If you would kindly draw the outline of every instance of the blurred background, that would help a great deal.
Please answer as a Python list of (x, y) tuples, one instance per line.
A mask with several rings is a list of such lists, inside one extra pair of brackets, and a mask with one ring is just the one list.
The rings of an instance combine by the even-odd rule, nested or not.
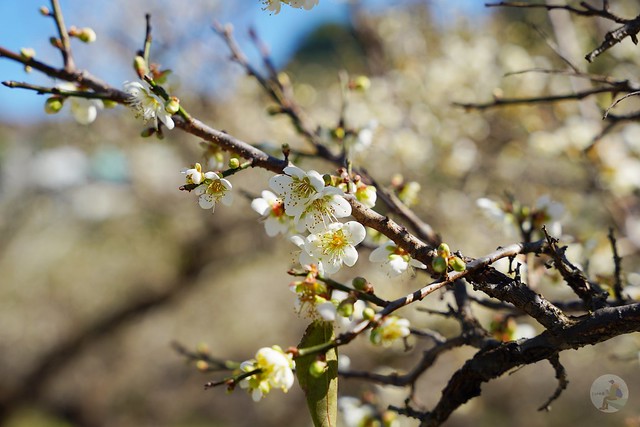
[[(604, 126), (600, 113), (613, 101), (608, 94), (582, 101), (475, 111), (456, 107), (453, 102), (487, 102), (495, 95), (522, 97), (571, 92), (591, 83), (564, 75), (518, 71), (567, 68), (559, 53), (582, 70), (633, 80), (639, 73), (638, 48), (628, 39), (588, 66), (583, 58), (611, 28), (606, 22), (571, 18), (562, 12), (484, 8), (481, 1), (323, 1), (310, 12), (283, 7), (279, 15), (270, 15), (258, 1), (161, 0), (93, 2), (62, 0), (67, 25), (91, 26), (99, 36), (93, 45), (73, 44), (77, 65), (117, 86), (136, 77), (131, 66), (134, 53), (143, 46), (145, 12), (152, 13), (153, 37), (152, 60), (173, 71), (168, 84), (192, 115), (245, 141), (276, 149), (284, 142), (300, 150), (307, 148), (286, 117), (267, 115), (271, 102), (254, 81), (228, 60), (229, 50), (210, 28), (214, 20), (233, 23), (240, 46), (260, 70), (260, 56), (246, 33), (253, 27), (271, 51), (274, 62), (292, 81), (295, 97), (315, 124), (328, 131), (337, 125), (343, 100), (338, 73), (370, 76), (368, 91), (350, 94), (345, 115), (348, 127), (373, 129), (371, 148), (356, 154), (355, 163), (369, 170), (381, 184), (389, 185), (398, 172), (421, 187), (414, 209), (452, 248), (477, 257), (519, 239), (510, 225), (490, 220), (475, 204), (483, 196), (498, 202), (508, 194), (531, 206), (543, 195), (563, 204), (562, 233), (570, 258), (603, 283), (611, 283), (614, 266), (607, 234), (610, 226), (616, 231), (628, 296), (640, 298), (640, 202), (640, 125), (624, 122), (587, 150)], [(237, 197), (232, 207), (219, 206), (214, 214), (199, 208), (193, 194), (177, 191), (184, 179), (181, 169), (204, 158), (198, 139), (173, 130), (162, 140), (139, 137), (143, 125), (126, 109), (102, 110), (90, 126), (76, 124), (66, 106), (57, 116), (44, 115), (44, 96), (0, 86), (0, 417), (2, 426), (310, 426), (302, 393), (294, 388), (286, 396), (276, 390), (257, 405), (240, 389), (229, 395), (221, 388), (203, 391), (203, 383), (221, 376), (200, 373), (170, 346), (176, 341), (191, 349), (204, 342), (216, 357), (240, 361), (252, 358), (259, 346), (296, 346), (308, 322), (293, 310), (294, 295), (288, 288), (293, 246), (283, 238), (268, 238), (245, 194), (259, 195), (271, 174), (255, 169), (231, 177)], [(553, 368), (547, 363), (528, 366), (484, 386), (483, 394), (458, 410), (446, 425), (640, 425), (640, 338), (637, 333), (559, 356), (571, 382), (550, 413), (536, 411), (556, 389)], [(9, 49), (36, 48), (37, 58), (58, 66), (60, 59), (47, 43), (56, 28), (37, 12), (41, 1), (0, 2), (0, 45)], [(428, 344), (414, 339), (411, 350), (373, 348), (364, 338), (345, 348), (353, 369), (408, 370)], [(372, 265), (364, 248), (354, 269), (344, 269), (335, 278), (345, 282), (360, 274), (371, 281), (381, 297), (394, 300), (429, 281), (423, 274), (390, 279)], [(426, 409), (435, 403), (450, 376), (475, 350), (464, 348), (446, 355), (418, 382), (416, 398)], [(616, 374), (628, 384), (631, 396), (625, 408), (614, 414), (601, 413), (590, 403), (590, 384), (602, 374)], [(347, 379), (340, 384), (341, 395), (371, 394), (382, 404), (401, 404), (408, 392)], [(573, 299), (560, 280), (540, 266), (530, 271), (530, 285), (553, 301)], [(416, 326), (455, 335), (456, 322), (416, 310), (415, 305), (400, 312)], [(0, 79), (51, 85), (58, 83), (2, 59)], [(636, 2), (620, 1), (614, 11), (628, 18), (640, 14)], [(451, 298), (444, 292), (420, 303), (425, 308), (445, 308)], [(615, 108), (620, 112), (637, 110), (638, 102), (631, 98)], [(479, 318), (489, 326), (494, 313), (476, 307)], [(308, 162), (301, 166), (330, 173), (332, 166)], [(417, 425), (416, 420), (400, 419), (400, 425)]]

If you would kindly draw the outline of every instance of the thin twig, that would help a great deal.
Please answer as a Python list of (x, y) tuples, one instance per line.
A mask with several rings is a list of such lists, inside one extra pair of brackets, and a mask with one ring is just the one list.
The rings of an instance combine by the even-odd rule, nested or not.
[(555, 371), (555, 376), (558, 381), (558, 384), (555, 391), (543, 405), (538, 408), (538, 411), (551, 411), (551, 403), (555, 400), (560, 397), (562, 391), (566, 389), (569, 383), (567, 379), (567, 373), (564, 367), (560, 362), (558, 353), (548, 358), (550, 363), (553, 367)]
[(622, 292), (623, 288), (621, 276), (622, 274), (621, 264), (622, 260), (618, 253), (617, 247), (616, 240), (613, 228), (612, 227), (609, 229), (608, 238), (611, 245), (615, 270), (614, 273), (614, 284), (613, 289), (615, 298), (618, 302), (623, 303), (624, 299)]
[(65, 71), (70, 72), (75, 71), (75, 64), (73, 59), (69, 36), (64, 21), (63, 15), (60, 7), (59, 0), (51, 0), (51, 3), (53, 11), (52, 15), (55, 21), (61, 41), (60, 49), (63, 59), (64, 67)]

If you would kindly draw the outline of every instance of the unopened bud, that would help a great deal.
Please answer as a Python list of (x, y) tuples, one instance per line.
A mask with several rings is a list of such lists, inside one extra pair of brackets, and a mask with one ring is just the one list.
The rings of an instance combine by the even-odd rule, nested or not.
[(39, 8), (39, 12), (44, 16), (50, 16), (50, 11), (46, 6), (42, 6)]
[(198, 360), (196, 363), (196, 368), (199, 370), (204, 372), (208, 370), (209, 368), (209, 363), (203, 360)]
[(349, 88), (353, 90), (364, 91), (368, 90), (371, 85), (371, 81), (370, 80), (367, 76), (362, 75), (355, 78), (355, 79), (350, 82)]
[(24, 59), (29, 60), (35, 57), (36, 53), (34, 49), (32, 48), (21, 48), (20, 53), (21, 57)]
[(31, 73), (33, 70), (33, 68), (31, 66), (27, 65), (24, 67), (24, 71), (27, 73)]
[(95, 32), (92, 28), (86, 27), (80, 30), (77, 34), (78, 39), (85, 43), (91, 43), (95, 41), (97, 37), (96, 33)]
[(55, 37), (50, 37), (49, 41), (52, 46), (58, 49), (62, 49), (62, 44), (61, 40)]
[(64, 104), (64, 102), (63, 98), (56, 96), (55, 96), (48, 98), (45, 102), (45, 112), (48, 114), (54, 114), (59, 112), (62, 108)]
[(433, 258), (432, 263), (432, 267), (435, 273), (441, 274), (445, 272), (447, 268), (447, 260), (441, 256), (437, 256)]
[(266, 111), (268, 115), (273, 116), (284, 113), (281, 107), (277, 105), (271, 105), (267, 107)]
[(156, 133), (156, 129), (152, 127), (144, 129), (141, 133), (140, 136), (144, 138), (147, 138), (155, 134)]
[(449, 246), (445, 243), (442, 243), (438, 246), (437, 251), (437, 255), (447, 259), (450, 257), (451, 253)]
[(196, 351), (200, 354), (204, 355), (208, 355), (210, 352), (209, 346), (205, 343), (201, 342), (202, 343), (198, 343), (196, 347)]
[(368, 282), (365, 278), (361, 277), (357, 277), (352, 280), (352, 284), (354, 288), (354, 289), (362, 291), (367, 287), (368, 283)]
[(278, 77), (278, 81), (279, 81), (281, 85), (285, 86), (289, 86), (291, 85), (291, 81), (289, 76), (288, 74), (284, 72), (280, 72), (277, 77)]
[(456, 256), (449, 261), (449, 265), (453, 268), (454, 271), (460, 272), (465, 270), (466, 268), (466, 264), (460, 257)]
[(309, 374), (315, 378), (318, 378), (324, 374), (327, 370), (328, 369), (328, 365), (326, 361), (315, 360), (309, 367)]
[(142, 56), (138, 55), (136, 55), (133, 62), (133, 66), (135, 71), (140, 78), (141, 78), (148, 73), (148, 68), (145, 60)]
[(176, 97), (171, 97), (165, 104), (165, 111), (171, 114), (174, 114), (178, 112), (180, 108), (180, 103), (178, 98)]
[(369, 307), (367, 307), (363, 310), (362, 315), (365, 320), (372, 320), (375, 316), (375, 310)]
[(240, 166), (240, 162), (238, 158), (233, 157), (229, 159), (228, 165), (230, 169), (236, 169)]
[(102, 100), (104, 108), (106, 108), (108, 109), (116, 107), (119, 104), (115, 101), (107, 99), (104, 99)]
[(354, 308), (353, 301), (345, 300), (344, 300), (338, 305), (337, 309), (337, 313), (341, 316), (346, 318), (350, 317), (353, 313), (354, 312)]
[(340, 140), (344, 139), (344, 138), (346, 134), (345, 130), (343, 127), (339, 127), (332, 130), (332, 136), (336, 139)]

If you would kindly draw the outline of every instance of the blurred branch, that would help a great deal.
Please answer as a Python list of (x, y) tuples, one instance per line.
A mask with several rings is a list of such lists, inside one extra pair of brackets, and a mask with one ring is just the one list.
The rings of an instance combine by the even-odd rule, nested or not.
[(576, 15), (588, 17), (600, 17), (623, 25), (616, 29), (606, 33), (603, 41), (600, 45), (585, 56), (586, 61), (591, 62), (597, 57), (628, 37), (632, 40), (634, 44), (638, 44), (637, 34), (640, 32), (640, 15), (632, 19), (628, 19), (620, 17), (610, 12), (609, 7), (609, 2), (604, 0), (601, 8), (597, 8), (584, 1), (580, 2), (580, 7), (575, 7), (566, 5), (533, 4), (521, 2), (510, 2), (488, 3), (484, 5), (487, 7), (502, 7), (525, 8), (542, 8), (548, 10), (564, 10)]
[(617, 93), (621, 91), (620, 88), (613, 88), (600, 87), (567, 94), (529, 97), (519, 98), (510, 98), (494, 97), (493, 101), (482, 103), (471, 103), (453, 102), (453, 105), (461, 107), (470, 110), (470, 109), (483, 110), (491, 108), (512, 105), (529, 105), (543, 103), (550, 103), (562, 101), (580, 100), (593, 95), (603, 93)]
[[(162, 291), (152, 294), (144, 292), (136, 298), (112, 309), (109, 313), (75, 330), (65, 339), (60, 340), (57, 344), (42, 355), (39, 362), (25, 375), (17, 388), (12, 390), (1, 390), (0, 395), (0, 422), (8, 417), (23, 404), (40, 399), (46, 387), (63, 369), (71, 364), (82, 352), (120, 330), (150, 311), (158, 309), (176, 301), (180, 297), (195, 289), (199, 282), (197, 279), (200, 274), (212, 261), (204, 255), (209, 253), (207, 249), (213, 236), (219, 235), (220, 230), (210, 227), (208, 231), (201, 234), (195, 239), (182, 242), (180, 250), (183, 260), (174, 282), (170, 284)], [(135, 288), (144, 289), (145, 285), (137, 284)], [(217, 262), (224, 263), (224, 260), (218, 259)]]

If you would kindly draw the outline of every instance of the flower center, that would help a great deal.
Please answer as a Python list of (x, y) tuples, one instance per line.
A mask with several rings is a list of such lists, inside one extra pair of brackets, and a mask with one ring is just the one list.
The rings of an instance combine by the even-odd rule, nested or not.
[(293, 179), (292, 188), (293, 192), (297, 194), (300, 198), (309, 198), (312, 194), (316, 192), (315, 188), (310, 182), (308, 177), (301, 179), (294, 177)]
[(276, 201), (271, 207), (272, 215), (279, 218), (283, 216), (285, 212), (284, 207), (284, 205), (282, 201)]

